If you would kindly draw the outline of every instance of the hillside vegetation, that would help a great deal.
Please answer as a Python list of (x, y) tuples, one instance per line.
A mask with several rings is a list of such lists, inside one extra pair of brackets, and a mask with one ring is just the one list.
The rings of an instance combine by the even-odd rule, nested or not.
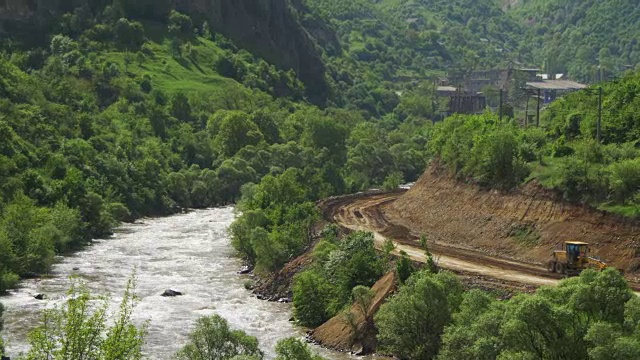
[[(534, 179), (571, 200), (635, 218), (640, 212), (640, 102), (640, 73), (631, 73), (604, 84), (603, 143), (595, 142), (596, 98), (585, 91), (573, 94), (543, 109), (542, 128), (523, 128), (513, 119), (490, 114), (451, 117), (434, 125), (446, 103), (435, 95), (433, 79), (449, 74), (454, 80), (472, 69), (542, 64), (587, 80), (597, 64), (608, 79), (622, 63), (638, 63), (637, 9), (631, 1), (570, 2), (557, 12), (551, 1), (528, 0), (505, 14), (496, 1), (303, 0), (260, 2), (246, 0), (178, 1), (125, 0), (79, 1), (36, 1), (0, 2), (0, 289), (2, 293), (16, 285), (19, 279), (48, 273), (57, 255), (78, 249), (95, 238), (108, 236), (117, 224), (144, 216), (168, 215), (184, 209), (236, 204), (240, 214), (229, 231), (237, 253), (260, 274), (271, 273), (310, 248), (319, 214), (314, 202), (322, 198), (381, 186), (389, 190), (416, 179), (431, 161), (443, 166), (462, 181), (505, 192)], [(588, 272), (557, 287), (498, 303), (491, 295), (464, 292), (454, 275), (421, 271), (410, 277), (413, 267), (405, 255), (395, 267), (404, 285), (376, 317), (381, 348), (402, 358), (583, 358), (638, 358), (638, 304), (619, 274)], [(392, 263), (389, 253), (376, 252), (372, 234), (356, 233), (342, 237), (330, 226), (313, 252), (314, 263), (294, 281), (294, 310), (299, 322), (313, 326), (368, 298), (367, 290)], [(553, 21), (528, 21), (536, 12)], [(288, 345), (307, 354), (302, 343)]]
[(632, 217), (640, 215), (640, 152), (638, 148), (640, 136), (640, 122), (638, 116), (640, 89), (640, 73), (630, 73), (622, 79), (603, 85), (602, 144), (596, 141), (598, 111), (597, 96), (587, 92), (577, 92), (553, 103), (543, 113), (541, 128), (522, 128), (511, 120), (501, 124), (495, 115), (488, 114), (475, 116), (454, 116), (436, 125), (429, 141), (430, 153), (460, 178), (488, 187), (508, 189), (535, 178), (544, 186), (560, 191), (567, 200), (587, 203), (597, 207)]
[[(61, 18), (59, 34), (51, 33), (48, 45), (31, 47), (19, 37), (6, 39), (0, 62), (0, 293), (15, 284), (18, 278), (47, 273), (57, 255), (76, 248), (97, 237), (107, 236), (119, 221), (129, 221), (143, 215), (165, 215), (186, 207), (209, 207), (238, 201), (243, 185), (262, 182), (260, 187), (245, 185), (244, 194), (256, 197), (247, 203), (262, 215), (253, 218), (248, 210), (240, 222), (250, 219), (251, 244), (240, 248), (243, 256), (265, 269), (274, 269), (307, 246), (307, 227), (316, 211), (311, 202), (328, 195), (362, 189), (382, 182), (391, 174), (400, 179), (415, 179), (425, 166), (423, 131), (426, 118), (384, 127), (365, 121), (359, 112), (314, 107), (305, 101), (304, 86), (293, 71), (280, 70), (205, 26), (197, 27), (189, 16), (173, 11), (165, 18), (137, 20), (118, 3), (95, 11), (81, 6)], [(258, 225), (264, 233), (253, 231)]]
[(585, 82), (594, 82), (615, 77), (628, 68), (639, 70), (640, 58), (640, 4), (634, 0), (574, 0), (564, 1), (542, 0), (527, 0), (514, 7), (510, 13), (519, 19), (520, 23), (526, 30), (523, 45), (530, 49), (537, 66), (542, 66), (547, 72), (568, 74), (574, 79)]

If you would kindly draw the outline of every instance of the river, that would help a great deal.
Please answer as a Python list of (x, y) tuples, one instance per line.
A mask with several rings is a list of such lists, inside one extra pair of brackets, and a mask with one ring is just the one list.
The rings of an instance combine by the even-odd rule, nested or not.
[[(69, 276), (76, 275), (86, 282), (93, 295), (109, 295), (113, 309), (119, 304), (126, 282), (135, 270), (137, 274), (137, 293), (139, 301), (134, 313), (134, 322), (138, 324), (149, 321), (149, 331), (144, 350), (150, 359), (172, 359), (177, 350), (184, 344), (198, 317), (216, 313), (227, 319), (231, 326), (257, 337), (269, 360), (275, 357), (274, 346), (281, 339), (292, 336), (303, 337), (303, 331), (290, 322), (291, 305), (258, 300), (242, 286), (248, 277), (235, 274), (242, 264), (235, 256), (226, 231), (235, 217), (232, 206), (187, 213), (164, 218), (146, 219), (120, 227), (111, 239), (95, 240), (92, 245), (74, 255), (62, 258), (54, 267), (50, 277), (22, 282), (21, 287), (0, 299), (6, 308), (4, 336), (9, 356), (15, 356), (28, 350), (26, 335), (37, 324), (42, 309), (63, 305), (71, 281)], [(329, 359), (342, 360), (356, 357), (319, 348), (314, 346), (314, 350)], [(182, 297), (166, 298), (159, 295), (166, 289), (175, 289), (184, 293)], [(46, 294), (47, 299), (42, 301), (33, 298), (36, 293)]]

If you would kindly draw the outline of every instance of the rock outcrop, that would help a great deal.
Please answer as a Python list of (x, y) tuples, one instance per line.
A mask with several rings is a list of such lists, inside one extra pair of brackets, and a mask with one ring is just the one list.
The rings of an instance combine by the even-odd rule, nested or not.
[(214, 30), (223, 34), (233, 40), (237, 45), (258, 55), (281, 68), (294, 70), (305, 85), (309, 99), (315, 103), (324, 104), (328, 94), (328, 88), (324, 77), (325, 73), (325, 68), (321, 58), (309, 36), (296, 19), (290, 8), (289, 0), (176, 0), (177, 9), (189, 14), (195, 18), (206, 14), (206, 19)]

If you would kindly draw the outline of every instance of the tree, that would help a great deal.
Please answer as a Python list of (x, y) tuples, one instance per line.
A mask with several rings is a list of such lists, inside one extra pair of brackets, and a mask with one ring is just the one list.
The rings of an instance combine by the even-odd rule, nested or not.
[(50, 309), (44, 310), (40, 325), (29, 334), (29, 343), (31, 347), (26, 358), (30, 360), (45, 359), (61, 360), (65, 359), (134, 360), (143, 358), (142, 347), (146, 333), (146, 325), (141, 328), (136, 327), (132, 322), (131, 316), (136, 303), (134, 278), (132, 277), (127, 284), (119, 312), (115, 314), (113, 326), (107, 326), (109, 317), (107, 299), (103, 299), (100, 305), (95, 309), (90, 303), (92, 298), (87, 288), (74, 282), (68, 293), (68, 299), (61, 309)]
[(624, 278), (614, 268), (602, 271), (586, 270), (577, 278), (571, 278), (563, 281), (556, 287), (542, 287), (533, 295), (521, 294), (508, 301), (496, 301), (487, 294), (476, 290), (465, 294), (459, 312), (454, 315), (453, 322), (444, 332), (440, 359), (547, 359), (627, 359), (634, 358), (640, 348), (638, 340), (640, 317), (640, 302), (631, 292)]
[(116, 22), (114, 30), (117, 43), (122, 47), (131, 50), (138, 50), (145, 40), (145, 35), (144, 28), (141, 23), (135, 21), (131, 21), (125, 18), (121, 18)]
[(193, 23), (190, 17), (174, 10), (172, 10), (169, 15), (169, 23), (168, 28), (169, 34), (175, 37), (183, 38), (187, 39), (193, 37)]
[(248, 335), (240, 330), (234, 330), (230, 329), (227, 321), (218, 315), (213, 315), (208, 317), (202, 317), (197, 320), (196, 327), (189, 336), (189, 341), (176, 355), (177, 358), (183, 360), (226, 360), (235, 358), (237, 356), (247, 356), (259, 359), (263, 359), (263, 354), (258, 347), (258, 340), (254, 337)]
[(445, 329), (442, 339), (442, 346), (437, 359), (444, 360), (461, 360), (496, 359), (504, 347), (500, 332), (500, 328), (504, 320), (506, 309), (506, 304), (496, 301), (486, 292), (476, 289), (465, 293), (459, 311), (453, 315), (453, 323)]
[(330, 318), (326, 308), (329, 301), (330, 291), (330, 285), (322, 275), (312, 271), (305, 271), (295, 276), (293, 290), (293, 302), (294, 316), (299, 323), (305, 326), (312, 327), (317, 327)]
[(215, 141), (222, 153), (229, 157), (235, 155), (241, 149), (248, 145), (257, 145), (263, 138), (261, 133), (256, 124), (252, 122), (246, 113), (239, 111), (232, 111), (226, 113), (221, 120), (219, 126), (219, 132), (216, 134)]
[(313, 354), (306, 343), (294, 338), (288, 338), (279, 341), (276, 346), (276, 353), (277, 355), (276, 360), (324, 360), (321, 356)]
[(420, 243), (422, 248), (424, 249), (425, 253), (427, 268), (430, 272), (434, 273), (438, 273), (439, 271), (439, 267), (437, 263), (429, 249), (426, 235), (422, 234), (420, 238)]
[(369, 321), (369, 310), (372, 304), (375, 297), (375, 292), (371, 289), (365, 286), (359, 285), (354, 287), (352, 291), (352, 300), (354, 305), (359, 313), (363, 316), (366, 321)]
[(413, 265), (411, 261), (406, 252), (402, 250), (400, 253), (400, 258), (396, 264), (396, 271), (401, 284), (404, 284), (414, 271)]
[(66, 36), (58, 34), (52, 38), (50, 47), (52, 54), (59, 55), (57, 56), (62, 56), (67, 53), (74, 49), (78, 45), (73, 42), (73, 40)]
[(181, 121), (186, 123), (190, 123), (193, 117), (192, 114), (192, 109), (188, 98), (183, 92), (179, 92), (174, 95), (171, 101), (171, 105), (170, 112), (172, 116)]
[(458, 309), (462, 299), (463, 289), (461, 284), (453, 274), (446, 272), (436, 274), (426, 271), (420, 271), (411, 276), (407, 282), (396, 295), (383, 304), (375, 317), (375, 322), (378, 329), (378, 340), (383, 350), (404, 359), (433, 359), (438, 353), (444, 328), (452, 321), (452, 316)]
[(391, 263), (392, 258), (392, 254), (396, 247), (395, 243), (390, 239), (385, 239), (382, 250), (382, 252), (384, 256), (384, 261), (387, 266)]

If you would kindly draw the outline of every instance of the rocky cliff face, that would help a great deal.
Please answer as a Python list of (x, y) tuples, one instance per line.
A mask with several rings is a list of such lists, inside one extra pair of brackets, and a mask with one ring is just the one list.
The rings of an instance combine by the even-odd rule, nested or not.
[[(323, 104), (327, 98), (328, 90), (324, 76), (325, 70), (322, 60), (309, 36), (293, 15), (289, 7), (289, 0), (173, 0), (177, 9), (192, 16), (195, 20), (207, 20), (214, 30), (223, 34), (234, 41), (237, 45), (258, 55), (281, 68), (295, 70), (306, 86), (309, 99), (318, 104)], [(16, 22), (44, 17), (68, 11), (88, 0), (0, 0), (0, 19), (5, 25), (5, 31), (11, 32)], [(150, 0), (139, 0), (146, 4)], [(100, 4), (105, 0), (98, 0)]]
[(307, 88), (307, 94), (313, 102), (321, 104), (326, 100), (328, 89), (324, 78), (325, 70), (324, 65), (312, 42), (306, 32), (296, 20), (289, 7), (289, 0), (176, 0), (176, 6), (179, 10), (190, 14), (194, 17), (201, 17), (205, 15), (213, 29), (232, 39), (239, 46), (251, 51), (282, 68), (289, 69), (294, 69)]

